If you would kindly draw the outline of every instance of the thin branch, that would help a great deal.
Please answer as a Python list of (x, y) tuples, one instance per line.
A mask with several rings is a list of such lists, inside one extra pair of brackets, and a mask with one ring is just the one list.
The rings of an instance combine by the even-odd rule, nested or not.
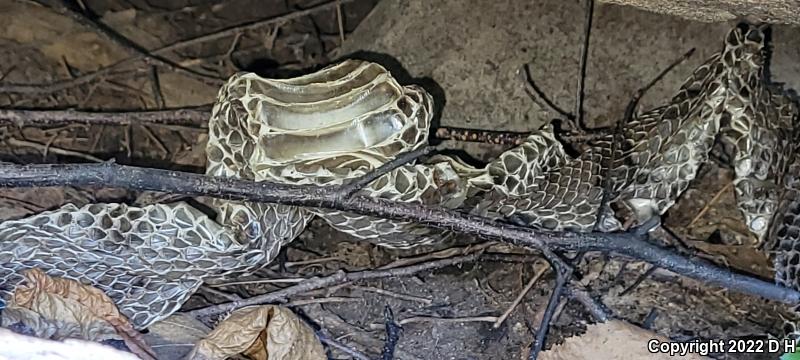
[(159, 76), (157, 67), (151, 66), (149, 75), (151, 86), (151, 90), (157, 109), (165, 109), (166, 105), (161, 88)]
[(589, 51), (590, 37), (592, 25), (594, 5), (594, 0), (586, 0), (585, 11), (585, 16), (583, 32), (584, 35), (580, 53), (579, 64), (578, 85), (577, 83), (575, 110), (576, 120), (576, 124), (582, 129), (588, 129), (584, 121), (584, 106), (585, 88), (584, 90)]
[[(6, 83), (0, 84), (0, 93), (38, 94), (56, 92), (72, 88), (93, 82), (99, 79), (101, 80), (106, 78), (130, 74), (131, 70), (117, 70), (125, 65), (133, 64), (134, 60), (124, 60), (81, 76), (64, 80), (59, 80), (46, 83), (28, 84)], [(134, 72), (144, 72), (146, 69), (139, 69)]]
[(28, 147), (37, 149), (43, 152), (43, 155), (46, 156), (48, 152), (59, 155), (79, 158), (94, 162), (100, 163), (105, 161), (94, 156), (76, 151), (49, 146), (49, 144), (42, 144), (35, 142), (13, 138), (4, 140), (10, 145), (18, 147)]
[[(95, 164), (0, 165), (0, 187), (84, 186), (95, 187), (114, 187), (141, 191), (146, 190), (197, 196), (332, 209), (396, 220), (411, 221), (428, 226), (509, 243), (542, 251), (553, 249), (565, 251), (603, 251), (634, 258), (673, 272), (713, 285), (793, 305), (800, 304), (800, 292), (749, 276), (732, 272), (704, 261), (689, 258), (643, 240), (642, 236), (630, 233), (595, 233), (551, 232), (501, 223), (482, 217), (461, 213), (457, 211), (408, 203), (397, 203), (384, 199), (361, 196), (342, 198), (335, 187), (323, 187), (256, 182), (229, 178), (216, 178), (192, 173), (124, 166), (110, 163)], [(271, 294), (266, 302), (281, 298)]]
[(439, 140), (452, 140), (468, 142), (476, 142), (503, 145), (521, 145), (531, 133), (523, 132), (512, 132), (474, 129), (451, 127), (438, 127), (435, 132), (435, 138)]
[(433, 300), (427, 298), (405, 294), (383, 289), (373, 287), (365, 286), (352, 286), (352, 289), (364, 291), (395, 298), (402, 300), (410, 301), (415, 302), (420, 302), (426, 305), (431, 305), (433, 302)]
[[(321, 11), (331, 9), (339, 4), (345, 4), (356, 0), (334, 0), (305, 9), (274, 17), (231, 27), (212, 33), (170, 44), (148, 52), (152, 56), (165, 54), (165, 53), (229, 36), (235, 36), (238, 32), (252, 30), (293, 20)], [(52, 83), (34, 84), (0, 84), (0, 92), (22, 93), (33, 94), (59, 91), (89, 83), (97, 79), (116, 75), (122, 73), (118, 69), (132, 64), (144, 58), (137, 55), (76, 78)]]
[[(366, 332), (359, 327), (353, 325), (342, 320), (340, 316), (330, 311), (323, 308), (319, 305), (312, 305), (303, 310), (315, 323), (324, 323), (327, 328), (336, 329), (341, 333), (347, 334), (338, 338), (348, 337), (351, 341), (362, 345), (366, 347), (375, 348), (379, 348), (383, 346), (383, 341), (373, 338), (371, 333)], [(417, 357), (401, 349), (397, 349), (396, 354), (400, 359), (418, 360), (422, 360)]]
[(355, 359), (360, 360), (372, 360), (369, 356), (340, 342), (334, 339), (326, 334), (322, 331), (316, 331), (316, 334), (320, 341), (326, 344), (330, 347), (341, 351)]
[(216, 32), (181, 41), (150, 51), (154, 54), (159, 54), (180, 49), (218, 39), (230, 36), (234, 36), (240, 32), (248, 31), (286, 22), (307, 16), (320, 11), (327, 10), (355, 1), (356, 0), (334, 0), (301, 10), (295, 11), (282, 15), (262, 20), (242, 24), (220, 30)]
[[(542, 277), (547, 270), (547, 267), (543, 266), (537, 270), (533, 276), (507, 309), (497, 320), (493, 325), (495, 329), (499, 328), (502, 324), (508, 317), (522, 300), (524, 297), (541, 277)], [(534, 264), (535, 269), (537, 264)]]
[(63, 3), (49, 8), (60, 14), (68, 17), (75, 21), (80, 25), (91, 29), (112, 43), (124, 49), (139, 59), (143, 59), (150, 64), (163, 67), (178, 74), (185, 75), (199, 80), (209, 85), (220, 86), (224, 81), (216, 77), (201, 73), (185, 68), (166, 59), (152, 54), (137, 44), (101, 23), (96, 22), (85, 14), (75, 10)]
[(439, 323), (456, 323), (479, 322), (483, 322), (494, 323), (498, 318), (494, 316), (480, 316), (458, 317), (454, 317), (450, 318), (446, 317), (418, 316), (413, 317), (407, 318), (401, 320), (399, 324), (404, 325), (414, 323), (436, 322)]
[[(679, 58), (674, 61), (647, 84), (636, 91), (629, 102), (626, 108), (623, 119), (619, 121), (616, 127), (611, 145), (611, 152), (607, 159), (603, 160), (606, 162), (606, 171), (610, 173), (615, 165), (616, 158), (619, 147), (624, 138), (624, 132), (625, 128), (633, 119), (637, 105), (640, 100), (648, 90), (664, 77), (668, 72), (691, 56), (696, 49), (692, 48)], [(598, 219), (596, 229), (602, 222), (600, 218), (604, 214), (611, 213), (609, 201), (614, 197), (612, 186), (612, 181), (613, 176), (607, 175), (603, 181), (604, 192), (601, 201), (598, 213)]]
[(425, 146), (414, 150), (402, 153), (393, 159), (385, 163), (376, 169), (358, 178), (351, 182), (340, 187), (338, 191), (343, 198), (351, 197), (359, 191), (380, 177), (394, 170), (434, 151), (435, 147)]
[(531, 360), (536, 360), (544, 345), (545, 339), (552, 320), (565, 289), (566, 285), (572, 277), (573, 267), (569, 265), (557, 255), (551, 253), (549, 254), (545, 253), (551, 267), (556, 275), (556, 283), (541, 320), (539, 329), (538, 329), (528, 358)]
[[(452, 127), (438, 127), (434, 135), (437, 140), (451, 140), (467, 142), (475, 142), (499, 145), (517, 146), (523, 143), (532, 133), (528, 132), (520, 132), (487, 130)], [(591, 133), (577, 132), (556, 133), (558, 139), (564, 143), (573, 144), (577, 144), (584, 143), (588, 141), (607, 137), (613, 133), (606, 129), (593, 129)]]
[(710, 209), (720, 198), (727, 190), (733, 186), (733, 181), (730, 181), (717, 192), (703, 207), (692, 219), (689, 224), (684, 227), (687, 229), (691, 229), (698, 220), (710, 210)]
[(417, 265), (387, 270), (370, 270), (347, 273), (341, 270), (329, 276), (308, 279), (301, 282), (296, 285), (272, 292), (237, 301), (219, 304), (189, 311), (186, 314), (199, 318), (217, 315), (247, 306), (285, 301), (290, 296), (353, 281), (412, 275), (422, 271), (430, 270), (467, 262), (473, 261), (481, 254), (472, 254), (433, 261)]
[(625, 296), (634, 290), (645, 280), (657, 270), (658, 268), (654, 266), (651, 266), (643, 273), (639, 276), (637, 278), (631, 285), (618, 294), (619, 297)]
[(206, 128), (210, 114), (210, 110), (204, 108), (185, 108), (166, 110), (127, 112), (90, 112), (70, 110), (37, 110), (15, 109), (0, 109), (0, 125), (15, 125), (19, 127), (28, 126), (56, 126), (70, 124), (101, 125), (115, 125), (119, 126), (128, 125), (170, 125), (198, 127)]
[(381, 357), (382, 360), (392, 360), (395, 356), (395, 350), (400, 337), (401, 327), (394, 319), (394, 315), (390, 307), (387, 305), (384, 310), (384, 321), (386, 334), (386, 338)]
[(539, 87), (534, 80), (529, 65), (527, 64), (523, 67), (525, 79), (524, 83), (526, 92), (532, 100), (538, 104), (538, 99), (541, 99), (551, 109), (569, 120), (574, 120), (576, 116), (562, 109), (549, 99)]
[(627, 125), (627, 122), (633, 119), (638, 103), (647, 91), (651, 88), (675, 67), (683, 62), (693, 55), (695, 48), (692, 48), (680, 57), (672, 62), (648, 83), (636, 91), (627, 105), (622, 123), (623, 126)]
[(591, 297), (591, 296), (583, 287), (572, 283), (567, 289), (567, 295), (581, 303), (588, 312), (599, 322), (607, 322), (610, 316), (603, 305)]
[(339, 32), (340, 42), (340, 47), (344, 42), (345, 38), (344, 31), (343, 16), (342, 11), (341, 0), (337, 0), (336, 10), (337, 22)]

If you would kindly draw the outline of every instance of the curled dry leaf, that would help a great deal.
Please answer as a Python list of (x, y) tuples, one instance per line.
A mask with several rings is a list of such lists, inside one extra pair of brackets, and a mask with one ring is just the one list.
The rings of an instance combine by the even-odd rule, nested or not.
[(222, 322), (204, 339), (197, 344), (188, 358), (207, 360), (221, 360), (239, 354), (243, 354), (258, 360), (323, 360), (327, 358), (323, 347), (313, 330), (290, 310), (279, 306), (266, 305), (242, 308), (234, 312)]
[[(141, 334), (134, 328), (126, 317), (120, 313), (113, 301), (104, 293), (100, 290), (73, 280), (50, 277), (42, 271), (34, 268), (25, 272), (25, 282), (16, 289), (8, 308), (21, 308), (30, 310), (43, 318), (40, 322), (24, 322), (38, 335), (43, 330), (37, 330), (36, 326), (60, 324), (71, 324), (78, 327), (82, 338), (89, 340), (99, 341), (104, 339), (99, 335), (106, 333), (106, 329), (110, 325), (122, 339), (130, 350), (143, 359), (155, 359), (154, 353), (144, 341)], [(30, 320), (34, 315), (27, 313), (18, 312), (19, 316), (25, 316)]]
[[(38, 312), (16, 305), (12, 300), (3, 311), (0, 320), (0, 326), (12, 329), (19, 333), (48, 339), (61, 340), (72, 338), (103, 342), (109, 340), (122, 340), (122, 337), (117, 334), (116, 329), (107, 322), (83, 311), (72, 313), (61, 312), (59, 318), (46, 317)], [(53, 298), (42, 301), (49, 304), (43, 306), (48, 308), (65, 309), (73, 306), (62, 299)]]
[[(586, 333), (566, 339), (562, 344), (555, 346), (550, 350), (540, 354), (539, 359), (544, 360), (606, 360), (627, 359), (660, 360), (675, 359), (668, 354), (658, 353), (652, 353), (648, 351), (648, 341), (655, 340), (666, 343), (670, 340), (651, 331), (646, 330), (623, 321), (613, 320), (605, 323), (594, 324), (587, 327)], [(708, 359), (708, 358), (694, 354), (688, 354), (682, 359)]]

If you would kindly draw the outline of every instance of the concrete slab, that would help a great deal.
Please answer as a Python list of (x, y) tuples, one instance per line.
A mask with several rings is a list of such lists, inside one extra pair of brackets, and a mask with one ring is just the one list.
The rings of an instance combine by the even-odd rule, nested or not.
[[(443, 106), (441, 125), (504, 130), (527, 131), (536, 129), (558, 115), (532, 102), (524, 90), (519, 70), (528, 63), (539, 86), (559, 106), (571, 111), (574, 106), (584, 11), (582, 0), (493, 1), (471, 0), (383, 0), (344, 44), (342, 53), (377, 59), (397, 73), (403, 67), (412, 78), (423, 78)], [(665, 103), (694, 68), (722, 46), (722, 38), (735, 23), (702, 23), (640, 10), (633, 7), (597, 3), (595, 9), (587, 73), (585, 110), (593, 126), (608, 126), (621, 118), (628, 99), (634, 91), (646, 83), (670, 63), (691, 48), (697, 49), (693, 57), (676, 68), (648, 93), (641, 103), (644, 109)], [(778, 24), (774, 29), (773, 78), (800, 89), (800, 29)], [(468, 147), (475, 156), (482, 156), (488, 147)]]

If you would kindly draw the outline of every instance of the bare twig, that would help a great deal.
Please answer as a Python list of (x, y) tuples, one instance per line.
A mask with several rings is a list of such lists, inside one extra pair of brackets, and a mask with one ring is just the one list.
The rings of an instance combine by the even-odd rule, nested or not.
[(495, 316), (481, 316), (459, 317), (442, 317), (420, 316), (414, 316), (407, 318), (403, 319), (398, 322), (402, 325), (405, 325), (413, 323), (436, 322), (439, 323), (457, 323), (480, 322), (487, 322), (492, 323), (496, 322), (498, 318)]
[(589, 313), (599, 322), (606, 322), (610, 317), (608, 313), (600, 303), (592, 298), (590, 294), (583, 288), (573, 283), (567, 289), (568, 296), (580, 302)]
[(351, 197), (366, 186), (380, 177), (394, 170), (434, 151), (435, 147), (425, 146), (417, 149), (402, 153), (393, 159), (385, 163), (376, 169), (358, 178), (351, 182), (340, 187), (338, 191), (342, 198), (347, 198)]
[(502, 145), (518, 145), (523, 143), (530, 133), (520, 132), (511, 132), (473, 129), (450, 127), (439, 127), (435, 133), (435, 137), (440, 140), (453, 140), (469, 142), (477, 142)]
[(446, 249), (416, 256), (406, 257), (396, 260), (388, 264), (378, 267), (382, 270), (417, 264), (435, 259), (441, 259), (459, 255), (464, 255), (486, 251), (489, 248), (497, 244), (493, 242), (485, 242), (479, 244), (460, 247), (453, 247)]
[(359, 302), (363, 300), (359, 298), (337, 297), (323, 297), (325, 298), (307, 299), (299, 299), (290, 301), (284, 304), (286, 306), (304, 306), (317, 304), (332, 303), (344, 303)]
[[(522, 300), (524, 297), (547, 270), (547, 266), (541, 266), (536, 272), (524, 288), (518, 295), (512, 303), (507, 309), (497, 320), (493, 325), (494, 328), (499, 328), (505, 320), (513, 311)], [(536, 268), (538, 264), (534, 264), (534, 268)]]
[(320, 11), (329, 10), (342, 5), (355, 1), (356, 0), (333, 0), (313, 6), (303, 10), (294, 11), (286, 14), (262, 20), (246, 23), (223, 29), (213, 33), (200, 36), (191, 39), (183, 40), (162, 47), (152, 51), (151, 53), (158, 54), (176, 50), (230, 36), (234, 36), (240, 32), (248, 31), (286, 22), (307, 16)]
[(654, 266), (650, 266), (646, 271), (639, 276), (637, 278), (631, 285), (626, 288), (621, 292), (617, 295), (621, 297), (628, 294), (634, 290), (645, 280), (657, 270), (658, 268)]
[(96, 22), (83, 13), (75, 10), (63, 3), (50, 8), (56, 12), (72, 19), (81, 25), (91, 29), (107, 40), (120, 47), (126, 50), (137, 58), (142, 59), (151, 64), (163, 67), (169, 70), (182, 75), (186, 75), (199, 80), (209, 85), (216, 86), (222, 85), (223, 81), (217, 77), (199, 73), (195, 71), (185, 68), (166, 59), (150, 53), (146, 50), (103, 24)]
[(47, 144), (42, 144), (30, 141), (13, 138), (9, 138), (5, 140), (9, 145), (21, 147), (31, 147), (40, 150), (45, 156), (48, 152), (63, 156), (75, 157), (98, 163), (105, 161), (91, 155), (75, 151), (54, 147)]
[[(331, 257), (316, 258), (312, 259), (299, 261), (286, 262), (282, 265), (286, 268), (301, 266), (332, 262), (340, 262), (345, 261), (343, 257), (337, 256), (333, 256)], [(278, 269), (279, 265), (275, 264), (269, 268), (274, 270)]]
[[(633, 119), (637, 105), (646, 92), (676, 66), (690, 57), (696, 49), (692, 48), (664, 69), (646, 85), (636, 91), (629, 102), (626, 108), (623, 119), (619, 121), (616, 127), (611, 144), (611, 151), (608, 157), (604, 160), (607, 164), (605, 166), (608, 172), (612, 172), (616, 162), (620, 144), (623, 142), (625, 128)], [(603, 180), (603, 184), (604, 192), (601, 201), (598, 213), (598, 219), (596, 227), (602, 224), (600, 217), (611, 212), (609, 206), (609, 202), (614, 196), (612, 186), (612, 179), (615, 177), (607, 174)]]
[(332, 338), (326, 334), (322, 331), (316, 331), (317, 337), (324, 343), (331, 347), (343, 352), (348, 355), (355, 359), (362, 360), (372, 360), (369, 356), (340, 342)]
[[(331, 9), (339, 4), (345, 4), (356, 0), (334, 0), (305, 9), (274, 17), (231, 27), (209, 34), (176, 42), (148, 52), (152, 56), (161, 55), (176, 50), (230, 36), (234, 36), (240, 32), (252, 30), (297, 19), (321, 11)], [(82, 76), (72, 79), (50, 83), (36, 84), (0, 84), (0, 92), (26, 93), (30, 94), (37, 93), (53, 92), (67, 89), (89, 83), (97, 79), (118, 75), (129, 71), (120, 72), (118, 69), (131, 65), (145, 57), (137, 55)]]
[[(13, 93), (32, 94), (56, 92), (87, 84), (97, 80), (117, 76), (130, 74), (131, 70), (117, 70), (123, 66), (134, 62), (129, 60), (124, 60), (96, 71), (88, 73), (79, 77), (45, 83), (33, 84), (24, 84), (6, 83), (0, 84), (0, 93)], [(144, 69), (139, 69), (135, 72), (144, 72)]]
[[(115, 187), (133, 190), (147, 190), (195, 196), (207, 196), (227, 199), (333, 209), (396, 220), (411, 221), (424, 225), (519, 245), (542, 251), (553, 249), (568, 251), (604, 251), (645, 261), (661, 268), (717, 286), (789, 304), (800, 304), (800, 292), (745, 275), (735, 273), (703, 261), (689, 258), (643, 240), (642, 236), (632, 233), (590, 233), (550, 232), (496, 222), (487, 218), (465, 214), (456, 211), (407, 203), (397, 203), (384, 199), (361, 196), (342, 198), (337, 187), (323, 187), (256, 182), (229, 178), (215, 178), (197, 174), (103, 163), (95, 164), (0, 165), (0, 187), (80, 186)], [(281, 298), (277, 295), (268, 295), (271, 301)], [(341, 274), (347, 280), (353, 279)]]
[(351, 288), (358, 290), (375, 293), (377, 294), (395, 298), (408, 301), (419, 302), (430, 306), (433, 302), (433, 300), (427, 298), (405, 294), (399, 293), (392, 291), (373, 287), (365, 286), (354, 286)]
[(387, 305), (384, 310), (384, 321), (386, 334), (386, 338), (381, 357), (382, 360), (390, 360), (394, 359), (395, 350), (400, 337), (400, 334), (402, 329), (400, 325), (394, 320), (394, 316), (391, 308)]
[(578, 82), (576, 92), (575, 112), (576, 118), (576, 125), (583, 129), (588, 129), (584, 121), (584, 106), (585, 88), (584, 90), (589, 51), (590, 37), (592, 26), (594, 4), (594, 0), (586, 0), (586, 3), (584, 7), (585, 15), (582, 46), (581, 47), (579, 62), (579, 67)]
[(693, 226), (719, 199), (725, 192), (727, 190), (733, 186), (733, 182), (728, 182), (725, 186), (720, 189), (704, 206), (693, 218), (685, 228), (689, 229), (693, 227)]
[(171, 125), (201, 127), (206, 127), (211, 112), (206, 108), (181, 108), (168, 110), (129, 112), (90, 112), (70, 110), (36, 110), (14, 109), (0, 109), (0, 125), (35, 126), (55, 126), (75, 123), (89, 125), (133, 125), (137, 124), (144, 125)]
[(649, 89), (651, 88), (675, 67), (686, 60), (693, 55), (695, 48), (692, 48), (680, 57), (672, 62), (648, 83), (636, 91), (628, 103), (621, 125), (624, 126), (634, 117), (636, 108), (640, 100)]
[(540, 326), (536, 333), (534, 341), (532, 344), (528, 359), (533, 360), (537, 359), (538, 355), (543, 348), (547, 332), (565, 289), (566, 284), (569, 282), (573, 272), (573, 268), (564, 261), (557, 255), (545, 252), (546, 257), (549, 262), (551, 267), (556, 275), (556, 283), (540, 323)]
[[(370, 333), (366, 332), (359, 327), (354, 326), (344, 321), (337, 315), (319, 305), (313, 306), (313, 305), (304, 309), (306, 314), (315, 321), (322, 323), (329, 329), (337, 329), (347, 334), (347, 337), (358, 343), (371, 348), (379, 348), (384, 345), (383, 341), (373, 338)], [(400, 359), (418, 360), (422, 360), (417, 357), (401, 349), (397, 349), (396, 354)]]
[(145, 125), (141, 127), (144, 131), (147, 137), (158, 147), (160, 152), (162, 152), (165, 158), (169, 156), (169, 150), (163, 142), (152, 131), (149, 126)]
[(398, 276), (408, 276), (419, 272), (476, 260), (479, 254), (473, 254), (428, 262), (422, 264), (386, 270), (372, 270), (347, 273), (341, 270), (329, 276), (308, 279), (289, 287), (269, 293), (256, 296), (239, 301), (225, 303), (189, 311), (188, 314), (197, 317), (213, 316), (246, 306), (284, 301), (291, 296), (347, 282)]
[[(438, 127), (434, 135), (437, 140), (453, 140), (467, 142), (476, 142), (500, 145), (516, 146), (521, 144), (533, 133), (529, 132), (522, 132), (502, 131), (449, 127)], [(606, 129), (595, 129), (590, 133), (581, 132), (569, 133), (563, 133), (557, 134), (557, 138), (561, 141), (571, 144), (575, 144), (584, 143), (590, 140), (608, 137), (612, 132)]]
[(213, 287), (223, 287), (241, 285), (265, 284), (278, 283), (300, 283), (306, 279), (298, 276), (297, 278), (291, 278), (269, 279), (265, 279), (245, 280), (241, 281), (227, 282), (215, 284), (209, 284), (206, 286)]
[(337, 22), (339, 33), (340, 41), (340, 45), (343, 44), (345, 39), (344, 32), (343, 16), (342, 11), (341, 0), (337, 0), (336, 10)]
[(525, 78), (523, 79), (526, 92), (533, 101), (538, 104), (538, 99), (544, 101), (547, 106), (554, 111), (569, 120), (575, 120), (575, 115), (564, 110), (557, 106), (554, 102), (550, 100), (538, 86), (534, 80), (529, 66), (527, 63), (523, 68)]
[(152, 91), (156, 106), (159, 109), (165, 109), (166, 105), (161, 89), (158, 71), (157, 67), (153, 66), (150, 69), (150, 74), (149, 74), (151, 86), (151, 91)]

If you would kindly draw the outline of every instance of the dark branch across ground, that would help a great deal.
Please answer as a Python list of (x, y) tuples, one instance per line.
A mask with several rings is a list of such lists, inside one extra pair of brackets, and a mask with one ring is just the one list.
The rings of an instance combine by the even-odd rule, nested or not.
[(656, 266), (712, 285), (793, 305), (800, 304), (800, 292), (749, 276), (733, 272), (703, 261), (688, 258), (648, 242), (643, 236), (632, 233), (599, 233), (549, 232), (502, 223), (487, 218), (465, 214), (452, 210), (402, 203), (362, 196), (348, 196), (340, 188), (290, 185), (225, 178), (217, 178), (191, 173), (117, 165), (112, 163), (97, 164), (19, 165), (0, 165), (0, 187), (84, 186), (95, 187), (114, 187), (140, 191), (145, 190), (197, 196), (206, 196), (226, 199), (334, 209), (390, 219), (410, 221), (437, 228), (505, 242), (543, 251), (604, 251), (645, 261)]

